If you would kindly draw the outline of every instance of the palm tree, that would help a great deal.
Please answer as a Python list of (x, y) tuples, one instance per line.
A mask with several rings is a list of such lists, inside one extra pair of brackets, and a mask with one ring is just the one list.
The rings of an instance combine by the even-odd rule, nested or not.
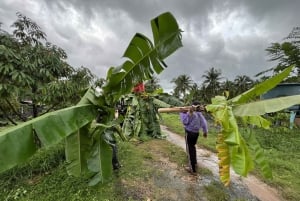
[(237, 94), (235, 89), (235, 85), (234, 82), (227, 79), (221, 84), (221, 89), (223, 93), (223, 95), (227, 96), (226, 95), (225, 93), (227, 90), (229, 94), (227, 95), (230, 96), (226, 98), (235, 97)]
[(209, 94), (208, 97), (214, 97), (218, 92), (219, 91), (221, 82), (219, 81), (222, 79), (221, 74), (221, 70), (217, 69), (216, 69), (213, 67), (206, 71), (205, 70), (205, 74), (201, 76), (206, 79), (202, 83), (206, 85), (206, 90)]
[(242, 93), (246, 91), (252, 87), (254, 82), (249, 76), (243, 75), (241, 76), (236, 76), (236, 78), (234, 80), (235, 87), (237, 90), (237, 94), (238, 94)]
[(186, 93), (191, 89), (193, 82), (190, 76), (189, 76), (185, 74), (184, 75), (180, 75), (176, 78), (173, 78), (171, 81), (171, 83), (175, 83), (174, 94), (175, 97), (181, 98), (185, 99), (186, 97)]
[(191, 88), (188, 95), (187, 96), (185, 100), (186, 103), (190, 103), (194, 100), (202, 100), (203, 102), (203, 94), (201, 92), (200, 87), (196, 84), (198, 83), (194, 83), (191, 87)]

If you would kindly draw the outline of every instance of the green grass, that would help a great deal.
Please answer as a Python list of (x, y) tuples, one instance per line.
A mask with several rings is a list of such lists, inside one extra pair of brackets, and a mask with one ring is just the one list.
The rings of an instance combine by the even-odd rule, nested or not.
[(60, 200), (72, 201), (75, 200), (85, 200), (89, 201), (98, 200), (124, 200), (124, 196), (128, 198), (125, 200), (135, 200), (129, 197), (134, 197), (135, 193), (130, 193), (120, 185), (122, 182), (128, 180), (128, 185), (137, 178), (145, 178), (150, 175), (152, 170), (142, 164), (143, 160), (141, 159), (149, 157), (148, 153), (129, 143), (120, 143), (119, 152), (121, 162), (123, 165), (122, 170), (114, 173), (112, 181), (105, 184), (98, 185), (93, 187), (88, 186), (88, 180), (67, 175), (64, 159), (64, 150), (63, 145), (59, 145), (47, 150), (40, 150), (30, 161), (23, 165), (15, 168), (7, 172), (0, 174), (0, 200), (20, 200), (24, 201), (39, 200), (47, 201)]
[(63, 143), (48, 149), (42, 149), (36, 154), (26, 163), (0, 174), (0, 200), (7, 201), (17, 200), (20, 201), (31, 201), (35, 200), (50, 201), (56, 200), (59, 201), (73, 201), (77, 200), (84, 201), (111, 201), (128, 200), (132, 201), (147, 200), (148, 197), (160, 199), (164, 198), (168, 194), (174, 194), (178, 193), (173, 188), (163, 189), (152, 181), (158, 181), (162, 186), (172, 184), (166, 174), (169, 172), (163, 169), (169, 167), (160, 162), (161, 158), (177, 165), (182, 174), (189, 174), (182, 168), (187, 162), (186, 153), (181, 149), (165, 140), (156, 139), (145, 142), (119, 142), (119, 158), (122, 165), (120, 171), (114, 172), (113, 176), (110, 182), (92, 187), (88, 187), (88, 180), (67, 175), (66, 169)]
[[(300, 138), (299, 129), (292, 130), (284, 128), (278, 128), (270, 130), (258, 129), (253, 129), (257, 139), (265, 151), (265, 155), (270, 164), (272, 171), (273, 175), (273, 179), (264, 179), (260, 173), (256, 168), (252, 173), (258, 176), (267, 183), (277, 188), (282, 193), (283, 197), (287, 200), (300, 200), (300, 153)], [(178, 114), (162, 114), (163, 119), (162, 124), (166, 125), (172, 131), (181, 135), (184, 135), (184, 131), (181, 123)], [(199, 146), (204, 147), (212, 151), (216, 152), (215, 146), (218, 129), (213, 122), (209, 122), (209, 133), (207, 139), (199, 138), (198, 143)], [(243, 127), (239, 130), (243, 134)]]
[(209, 201), (229, 201), (230, 199), (229, 195), (225, 193), (225, 187), (221, 184), (217, 182), (212, 182), (212, 183), (206, 186), (205, 187), (205, 194)]

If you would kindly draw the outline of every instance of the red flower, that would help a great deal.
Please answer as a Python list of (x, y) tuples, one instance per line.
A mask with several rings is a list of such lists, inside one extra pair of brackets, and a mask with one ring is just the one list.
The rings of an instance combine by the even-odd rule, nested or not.
[(143, 82), (140, 82), (142, 83), (138, 83), (133, 89), (133, 92), (136, 93), (141, 93), (145, 91), (145, 88)]

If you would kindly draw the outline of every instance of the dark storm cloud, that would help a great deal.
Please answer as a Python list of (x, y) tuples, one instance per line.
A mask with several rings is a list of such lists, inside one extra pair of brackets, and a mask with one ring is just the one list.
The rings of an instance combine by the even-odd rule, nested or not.
[(48, 35), (48, 40), (64, 49), (69, 57), (68, 62), (75, 67), (84, 66), (91, 68), (99, 77), (104, 77), (109, 66), (119, 66), (122, 62), (122, 55), (135, 32), (140, 32), (152, 39), (150, 20), (165, 11), (170, 11), (176, 18), (183, 33), (183, 47), (165, 60), (169, 67), (158, 76), (166, 91), (172, 88), (171, 79), (183, 74), (190, 75), (194, 81), (201, 84), (203, 73), (212, 67), (222, 70), (222, 76), (232, 80), (238, 75), (247, 75), (252, 77), (256, 74), (272, 66), (268, 59), (265, 49), (273, 42), (279, 42), (290, 32), (293, 27), (298, 26), (300, 1), (296, 0), (226, 0), (222, 1), (216, 0), (191, 0), (187, 1), (177, 0), (154, 0), (150, 1), (130, 0), (53, 0), (49, 1), (27, 0), (0, 0), (0, 21), (4, 23), (8, 22), (12, 23), (16, 19), (15, 13), (19, 11), (37, 22)]

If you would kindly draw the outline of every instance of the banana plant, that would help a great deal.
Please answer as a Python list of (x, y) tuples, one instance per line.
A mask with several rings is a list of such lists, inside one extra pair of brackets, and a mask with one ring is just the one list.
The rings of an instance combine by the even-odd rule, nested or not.
[(77, 105), (46, 114), (12, 128), (0, 132), (0, 173), (26, 161), (37, 152), (40, 147), (48, 147), (61, 142), (65, 140), (66, 160), (68, 165), (67, 170), (69, 174), (77, 176), (84, 176), (90, 178), (90, 185), (94, 185), (100, 182), (104, 182), (110, 179), (112, 171), (112, 159), (110, 145), (113, 141), (114, 136), (120, 134), (124, 140), (124, 135), (120, 132), (119, 123), (114, 118), (115, 107), (116, 103), (121, 96), (129, 93), (136, 84), (147, 79), (151, 79), (154, 74), (159, 74), (167, 67), (163, 60), (182, 46), (181, 31), (174, 16), (170, 13), (166, 12), (151, 20), (151, 24), (154, 42), (141, 33), (137, 33), (130, 42), (123, 56), (127, 59), (123, 64), (117, 67), (110, 67), (107, 73), (106, 84), (100, 88), (89, 88), (85, 94)]
[[(216, 122), (221, 125), (221, 129), (216, 141), (216, 148), (218, 153), (219, 163), (219, 171), (220, 179), (226, 187), (230, 184), (230, 170), (231, 166), (236, 173), (242, 176), (247, 176), (250, 171), (254, 169), (254, 164), (257, 164), (266, 178), (271, 178), (272, 174), (271, 169), (263, 154), (263, 151), (256, 139), (250, 125), (270, 129), (270, 122), (261, 116), (268, 113), (279, 111), (297, 104), (300, 104), (300, 95), (289, 96), (264, 100), (259, 100), (260, 96), (261, 95), (274, 87), (288, 77), (291, 71), (294, 66), (291, 66), (280, 73), (257, 85), (245, 92), (229, 100), (223, 96), (217, 96), (212, 99), (212, 103), (206, 106), (206, 110), (212, 113)], [(248, 128), (248, 136), (244, 138), (240, 133), (237, 119), (241, 118)]]
[(160, 121), (159, 123), (160, 116), (158, 112), (158, 108), (165, 107), (170, 107), (172, 106), (160, 100), (156, 97), (164, 91), (162, 89), (158, 89), (150, 93), (144, 91), (141, 93), (134, 93), (124, 96), (123, 99), (126, 103), (126, 114), (124, 114), (124, 119), (122, 127), (125, 136), (130, 139), (137, 137), (141, 139), (147, 139), (148, 137), (155, 138), (162, 138), (166, 137), (162, 135), (160, 127)]

